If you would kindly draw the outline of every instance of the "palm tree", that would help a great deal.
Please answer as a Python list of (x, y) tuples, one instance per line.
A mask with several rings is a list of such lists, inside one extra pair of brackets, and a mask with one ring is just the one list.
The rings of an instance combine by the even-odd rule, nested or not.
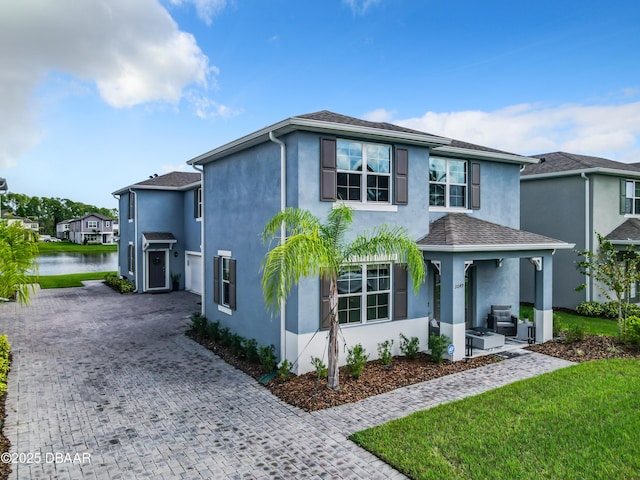
[(383, 225), (375, 229), (371, 235), (360, 234), (352, 242), (346, 242), (344, 237), (353, 219), (353, 211), (345, 205), (340, 205), (330, 211), (325, 224), (307, 210), (290, 208), (276, 214), (265, 226), (262, 237), (265, 242), (275, 237), (284, 223), (288, 230), (288, 236), (265, 255), (263, 266), (262, 288), (266, 305), (277, 311), (281, 303), (288, 295), (293, 284), (297, 284), (302, 277), (318, 276), (329, 282), (329, 306), (328, 387), (337, 390), (339, 386), (338, 355), (338, 300), (337, 279), (349, 264), (359, 263), (369, 258), (380, 259), (393, 259), (397, 263), (406, 264), (412, 279), (413, 288), (416, 292), (424, 279), (424, 263), (419, 249), (402, 228)]
[(24, 227), (18, 222), (14, 222), (9, 225), (7, 221), (0, 221), (0, 298), (16, 298), (21, 305), (28, 304), (30, 297), (30, 289), (28, 272), (35, 270), (38, 250), (36, 233)]

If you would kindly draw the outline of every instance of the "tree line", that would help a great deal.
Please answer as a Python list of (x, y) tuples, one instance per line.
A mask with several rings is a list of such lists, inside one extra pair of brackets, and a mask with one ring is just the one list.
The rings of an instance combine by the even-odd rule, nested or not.
[(40, 233), (54, 236), (56, 232), (56, 224), (62, 221), (92, 213), (98, 213), (114, 219), (118, 217), (118, 209), (99, 208), (93, 205), (77, 202), (67, 199), (31, 196), (18, 193), (8, 193), (0, 196), (0, 203), (3, 216), (8, 213), (13, 216), (32, 219), (39, 222)]

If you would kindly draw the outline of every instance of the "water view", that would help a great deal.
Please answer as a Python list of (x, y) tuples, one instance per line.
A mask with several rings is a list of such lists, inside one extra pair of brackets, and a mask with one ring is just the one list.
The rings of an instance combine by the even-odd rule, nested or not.
[(112, 271), (117, 271), (117, 252), (88, 253), (67, 252), (63, 253), (46, 253), (40, 254), (37, 260), (39, 267), (38, 273), (43, 276), (76, 273)]

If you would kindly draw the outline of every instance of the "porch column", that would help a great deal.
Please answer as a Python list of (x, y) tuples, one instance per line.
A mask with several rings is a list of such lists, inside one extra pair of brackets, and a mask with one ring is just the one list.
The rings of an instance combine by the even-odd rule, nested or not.
[(534, 310), (533, 310), (536, 328), (536, 343), (543, 343), (553, 338), (553, 321), (552, 298), (552, 278), (553, 274), (552, 267), (552, 255), (548, 254), (531, 260), (535, 268), (535, 289)]
[(440, 308), (441, 314), (440, 333), (448, 337), (455, 350), (453, 356), (449, 355), (445, 353), (445, 358), (454, 361), (463, 359), (465, 355), (465, 269), (464, 258), (453, 255), (450, 257), (441, 261), (441, 297)]

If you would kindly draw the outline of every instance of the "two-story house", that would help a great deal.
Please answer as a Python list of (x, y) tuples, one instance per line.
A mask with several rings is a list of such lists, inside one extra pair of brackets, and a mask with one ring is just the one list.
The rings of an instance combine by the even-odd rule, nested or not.
[(179, 288), (198, 293), (202, 292), (202, 265), (201, 242), (202, 205), (200, 174), (193, 172), (172, 172), (164, 175), (154, 176), (148, 179), (117, 190), (113, 194), (119, 198), (119, 231), (118, 274), (134, 282), (138, 293), (167, 291), (172, 288), (173, 280), (179, 278)]
[(64, 220), (62, 221), (57, 223), (56, 226), (56, 238), (60, 239), (61, 240), (69, 240), (69, 236), (70, 220)]
[[(539, 154), (540, 163), (526, 166), (521, 173), (521, 225), (527, 230), (574, 243), (578, 251), (587, 250), (596, 253), (599, 247), (597, 235), (601, 235), (620, 247), (640, 244), (640, 167), (603, 158), (562, 152)], [(554, 306), (575, 309), (582, 301), (608, 301), (589, 276), (581, 275), (575, 265), (580, 259), (574, 250), (557, 252), (554, 264)], [(522, 301), (532, 301), (532, 284), (530, 278), (523, 275), (521, 295)], [(636, 286), (630, 293), (631, 301), (640, 302), (640, 292)], [(585, 290), (575, 291), (579, 285), (586, 285)]]
[(66, 229), (69, 241), (78, 244), (109, 244), (114, 243), (113, 225), (114, 220), (111, 218), (98, 213), (91, 213), (83, 216), (68, 220), (67, 226), (61, 225), (63, 235)]
[(454, 361), (465, 357), (465, 329), (485, 325), (491, 304), (511, 305), (517, 316), (519, 304), (519, 258), (530, 259), (535, 285), (535, 304), (538, 341), (547, 341), (552, 335), (551, 285), (552, 255), (556, 249), (571, 248), (567, 243), (520, 230), (520, 169), (539, 160), (461, 142), (386, 123), (371, 122), (326, 111), (320, 112), (292, 117), (252, 133), (192, 159), (188, 163), (203, 171), (204, 241), (204, 281), (203, 314), (243, 336), (276, 346), (280, 357), (295, 361), (297, 374), (311, 370), (310, 356), (322, 357), (326, 348), (326, 295), (318, 278), (304, 278), (292, 290), (278, 319), (266, 312), (261, 289), (261, 265), (269, 246), (262, 243), (260, 234), (267, 221), (277, 212), (287, 207), (302, 207), (322, 219), (341, 201), (355, 210), (352, 234), (383, 224), (402, 226), (423, 251), (429, 277), (416, 294), (407, 285), (406, 272), (394, 264), (394, 258), (369, 260), (348, 268), (359, 272), (360, 286), (340, 293), (341, 335), (348, 347), (360, 342), (375, 359), (378, 342), (395, 338), (394, 354), (398, 354), (398, 334), (420, 337), (422, 349), (426, 350), (430, 318), (440, 320), (441, 332), (451, 339)]

